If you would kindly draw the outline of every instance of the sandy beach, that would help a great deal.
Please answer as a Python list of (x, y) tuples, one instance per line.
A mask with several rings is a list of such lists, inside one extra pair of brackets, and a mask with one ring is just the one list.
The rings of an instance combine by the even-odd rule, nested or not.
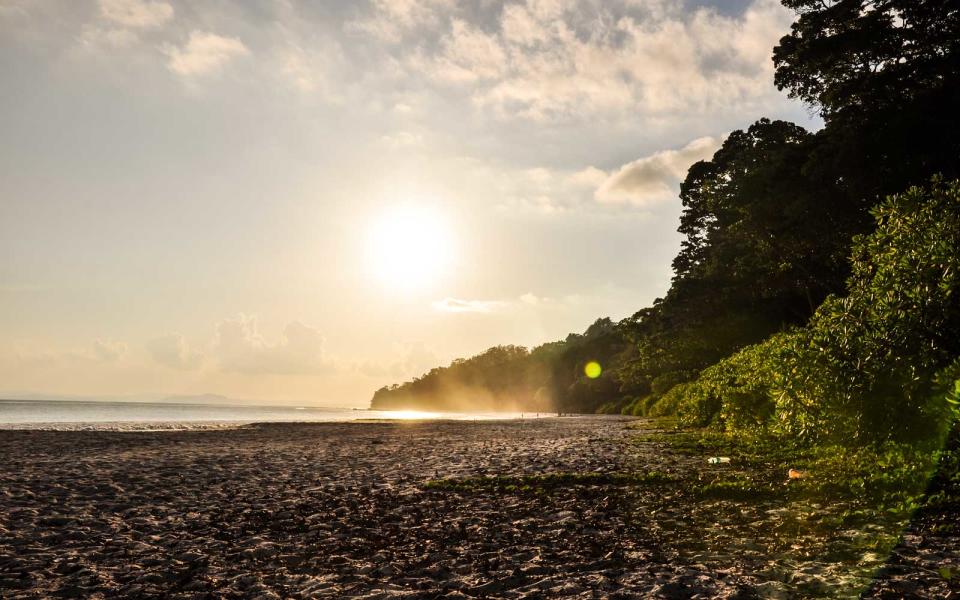
[[(924, 543), (933, 544), (934, 562), (956, 554), (956, 538), (901, 543), (904, 567), (876, 582), (843, 559), (810, 556), (806, 566), (780, 561), (777, 531), (787, 520), (763, 504), (699, 503), (684, 493), (685, 481), (695, 480), (703, 461), (667, 452), (661, 443), (637, 441), (647, 424), (613, 416), (490, 422), (449, 421), (268, 424), (190, 431), (0, 431), (0, 596), (7, 598), (475, 598), (790, 597), (798, 582), (783, 578), (782, 571), (808, 573), (804, 594), (843, 597), (855, 589), (883, 597), (947, 597), (952, 586), (923, 569)], [(576, 472), (584, 482), (538, 490), (504, 489), (469, 491), (439, 488), (428, 482), (446, 478), (535, 475)], [(731, 514), (749, 530), (742, 539), (711, 540), (711, 526)], [(661, 473), (669, 482), (625, 486), (618, 476), (639, 471)]]

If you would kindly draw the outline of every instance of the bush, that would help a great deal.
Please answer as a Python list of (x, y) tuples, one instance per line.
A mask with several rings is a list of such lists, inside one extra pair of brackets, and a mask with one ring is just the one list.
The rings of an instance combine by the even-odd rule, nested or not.
[(928, 188), (912, 188), (905, 193), (888, 199), (873, 210), (877, 231), (855, 239), (846, 298), (829, 297), (817, 310), (807, 327), (778, 334), (763, 342), (745, 348), (701, 372), (696, 382), (674, 386), (653, 408), (657, 413), (675, 411), (687, 425), (711, 425), (734, 431), (767, 430), (812, 439), (832, 438), (848, 443), (915, 440), (943, 430), (958, 407), (945, 399), (960, 395), (960, 388), (950, 388), (960, 377), (960, 193), (960, 182), (945, 184), (935, 179)]
[(673, 387), (651, 408), (651, 416), (658, 416), (677, 415), (680, 419), (681, 424), (692, 426), (703, 427), (714, 424), (721, 404), (720, 398), (699, 382), (683, 383)]
[(675, 386), (681, 383), (689, 382), (695, 378), (695, 375), (687, 371), (672, 371), (658, 376), (653, 379), (650, 384), (651, 394), (658, 397), (662, 396)]
[(819, 392), (837, 426), (837, 435), (865, 440), (910, 439), (929, 434), (931, 427), (946, 418), (946, 403), (935, 398), (935, 374), (960, 354), (960, 182), (945, 184), (935, 179), (928, 189), (912, 188), (903, 194), (889, 198), (872, 211), (878, 225), (875, 233), (855, 239), (847, 298), (826, 301), (811, 320), (809, 350), (805, 360), (819, 383)]
[[(806, 423), (807, 419), (798, 418), (796, 407), (785, 401), (793, 398), (783, 393), (782, 367), (795, 360), (797, 346), (802, 344), (802, 329), (778, 334), (759, 344), (749, 346), (703, 371), (695, 382), (674, 387), (666, 396), (661, 411), (675, 407), (683, 423), (692, 426), (713, 425), (724, 429), (744, 432), (772, 428), (776, 416), (791, 424)], [(793, 427), (794, 434), (803, 427)]]

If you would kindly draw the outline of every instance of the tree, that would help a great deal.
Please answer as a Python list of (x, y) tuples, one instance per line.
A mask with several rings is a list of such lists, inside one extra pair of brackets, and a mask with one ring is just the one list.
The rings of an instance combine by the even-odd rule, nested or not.
[(952, 414), (947, 397), (960, 373), (960, 182), (945, 184), (936, 179), (927, 189), (916, 187), (887, 199), (872, 211), (877, 229), (855, 240), (846, 295), (827, 298), (807, 325), (745, 349), (703, 371), (699, 380), (680, 390), (679, 409), (694, 424), (712, 423), (735, 429), (767, 426), (792, 435), (827, 438), (848, 443), (922, 439), (942, 433)]
[(796, 124), (762, 119), (744, 131), (734, 131), (710, 160), (693, 165), (682, 185), (680, 197), (684, 207), (679, 230), (684, 235), (681, 250), (673, 262), (674, 274), (671, 289), (649, 311), (636, 315), (630, 326), (638, 347), (635, 360), (624, 368), (624, 380), (639, 389), (645, 386), (655, 393), (671, 384), (691, 379), (702, 369), (746, 345), (752, 344), (787, 326), (804, 324), (827, 295), (842, 290), (847, 270), (846, 256), (852, 236), (869, 224), (865, 208), (828, 183), (806, 173), (805, 166), (820, 140)]
[(779, 89), (789, 91), (790, 95), (820, 107), (825, 118), (829, 120), (846, 111), (863, 113), (900, 107), (934, 91), (955, 87), (960, 69), (960, 0), (781, 0), (784, 5), (798, 12), (799, 18), (774, 49), (775, 83)]
[(779, 88), (819, 109), (827, 125), (818, 135), (821, 142), (807, 169), (844, 190), (850, 197), (867, 199), (870, 203), (926, 180), (937, 172), (950, 179), (960, 176), (960, 121), (956, 108), (960, 103), (960, 0), (783, 0), (783, 4), (797, 11), (799, 17), (774, 50), (775, 82)]
[(768, 300), (777, 305), (778, 319), (788, 322), (803, 322), (827, 294), (842, 289), (845, 272), (845, 257), (852, 235), (867, 224), (861, 204), (849, 201), (828, 184), (813, 178), (803, 169), (818, 140), (801, 127), (792, 123), (762, 119), (744, 131), (734, 131), (710, 161), (702, 161), (691, 168), (679, 194), (684, 207), (679, 230), (685, 237), (680, 254), (674, 259), (674, 284), (680, 287), (704, 287), (708, 289), (694, 292), (716, 298), (726, 307), (746, 301), (754, 305)]
[[(493, 347), (471, 358), (454, 360), (448, 367), (440, 367), (401, 385), (380, 388), (374, 395), (371, 407), (379, 409), (483, 410), (515, 410), (542, 411), (561, 409), (565, 412), (593, 412), (604, 403), (615, 399), (619, 393), (619, 382), (614, 375), (621, 362), (620, 355), (630, 348), (619, 324), (606, 317), (597, 320), (582, 334), (569, 334), (565, 340), (544, 344), (528, 352), (525, 347), (506, 345)], [(585, 377), (584, 366), (591, 361), (597, 361), (604, 366), (604, 372), (597, 380)]]

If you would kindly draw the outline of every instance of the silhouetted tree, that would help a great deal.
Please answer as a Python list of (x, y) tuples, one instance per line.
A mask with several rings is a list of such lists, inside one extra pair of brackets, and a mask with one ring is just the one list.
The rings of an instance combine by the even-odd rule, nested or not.
[(960, 176), (960, 122), (956, 108), (960, 103), (960, 2), (956, 0), (840, 0), (783, 0), (784, 5), (799, 12), (790, 34), (782, 38), (774, 50), (775, 84), (819, 110), (826, 122), (825, 128), (818, 134), (820, 145), (807, 170), (831, 180), (851, 197), (866, 199), (870, 206), (883, 197), (927, 180), (932, 174), (939, 173), (949, 178)]

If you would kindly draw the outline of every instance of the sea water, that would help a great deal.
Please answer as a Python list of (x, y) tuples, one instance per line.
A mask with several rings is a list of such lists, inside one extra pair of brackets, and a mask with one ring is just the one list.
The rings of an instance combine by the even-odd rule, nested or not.
[(341, 408), (301, 406), (194, 404), (162, 402), (76, 401), (0, 400), (0, 429), (148, 429), (209, 427), (260, 422), (338, 422), (358, 420), (395, 419), (505, 419), (538, 416), (534, 413), (453, 413), (410, 411), (382, 411)]

